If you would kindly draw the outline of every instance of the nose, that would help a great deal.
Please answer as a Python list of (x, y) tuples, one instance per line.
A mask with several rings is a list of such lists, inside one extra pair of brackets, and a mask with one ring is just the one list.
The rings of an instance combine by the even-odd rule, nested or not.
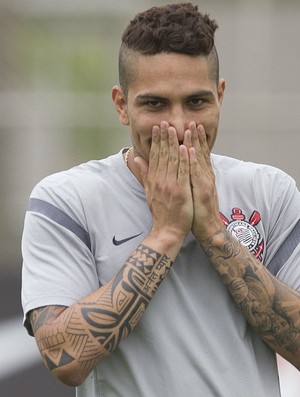
[(184, 109), (183, 110), (181, 106), (174, 106), (171, 111), (169, 117), (168, 123), (173, 127), (176, 129), (178, 137), (179, 142), (182, 142), (184, 138), (184, 133), (185, 131), (188, 127), (188, 125), (191, 120), (188, 120), (185, 114)]

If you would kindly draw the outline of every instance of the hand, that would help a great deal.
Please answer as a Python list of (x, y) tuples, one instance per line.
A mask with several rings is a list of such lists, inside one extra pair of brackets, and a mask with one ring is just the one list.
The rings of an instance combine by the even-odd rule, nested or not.
[(153, 217), (152, 233), (157, 235), (163, 233), (175, 236), (183, 241), (191, 229), (193, 217), (193, 206), (190, 182), (189, 157), (187, 148), (183, 145), (179, 146), (177, 133), (174, 127), (170, 127), (167, 122), (161, 122), (159, 126), (154, 126), (152, 130), (152, 143), (149, 158), (149, 165), (141, 157), (136, 157), (135, 161), (139, 166), (146, 196), (147, 202)]
[(219, 214), (219, 208), (217, 192), (215, 182), (215, 176), (210, 159), (210, 150), (208, 146), (204, 127), (201, 125), (196, 126), (195, 122), (190, 122), (189, 129), (185, 131), (184, 145), (189, 149), (190, 168), (191, 182), (194, 211), (194, 216), (192, 228), (193, 233), (199, 242), (211, 236), (224, 227)]

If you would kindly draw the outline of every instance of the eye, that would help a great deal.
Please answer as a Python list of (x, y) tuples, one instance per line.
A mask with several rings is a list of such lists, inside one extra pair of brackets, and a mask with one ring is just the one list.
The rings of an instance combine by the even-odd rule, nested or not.
[(202, 105), (204, 103), (203, 98), (195, 97), (196, 98), (192, 98), (189, 100), (189, 104), (194, 107), (198, 107)]
[(152, 101), (148, 101), (147, 104), (150, 108), (155, 109), (161, 108), (164, 105), (163, 102), (162, 102), (158, 100), (150, 100)]

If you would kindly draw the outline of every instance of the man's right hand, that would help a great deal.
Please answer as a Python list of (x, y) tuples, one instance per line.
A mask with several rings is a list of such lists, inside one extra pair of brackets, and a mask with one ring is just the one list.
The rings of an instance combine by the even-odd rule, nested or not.
[(152, 230), (150, 234), (154, 237), (167, 238), (170, 236), (182, 244), (186, 236), (191, 230), (193, 219), (193, 205), (190, 181), (189, 157), (187, 148), (183, 145), (179, 145), (176, 129), (164, 121), (158, 126), (154, 126), (152, 132), (152, 143), (149, 158), (149, 164), (143, 159), (139, 157), (135, 158), (135, 162), (139, 166), (148, 205), (152, 214), (153, 220)]

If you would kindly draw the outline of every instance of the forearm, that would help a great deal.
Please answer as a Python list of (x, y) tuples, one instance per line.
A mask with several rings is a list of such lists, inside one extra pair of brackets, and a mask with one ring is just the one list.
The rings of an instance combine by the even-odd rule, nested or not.
[(56, 306), (41, 308), (32, 312), (31, 319), (35, 337), (40, 351), (46, 365), (62, 382), (75, 386), (81, 384), (93, 368), (116, 348), (121, 341), (134, 329), (162, 281), (167, 274), (180, 247), (182, 242), (166, 241), (148, 238), (138, 247), (111, 281), (87, 297), (67, 308)]
[(250, 253), (243, 247), (224, 229), (221, 229), (210, 238), (200, 242), (209, 259), (219, 274), (235, 301), (242, 311), (247, 320), (257, 331), (260, 337), (275, 351), (284, 357), (300, 370), (300, 294), (278, 280)]

